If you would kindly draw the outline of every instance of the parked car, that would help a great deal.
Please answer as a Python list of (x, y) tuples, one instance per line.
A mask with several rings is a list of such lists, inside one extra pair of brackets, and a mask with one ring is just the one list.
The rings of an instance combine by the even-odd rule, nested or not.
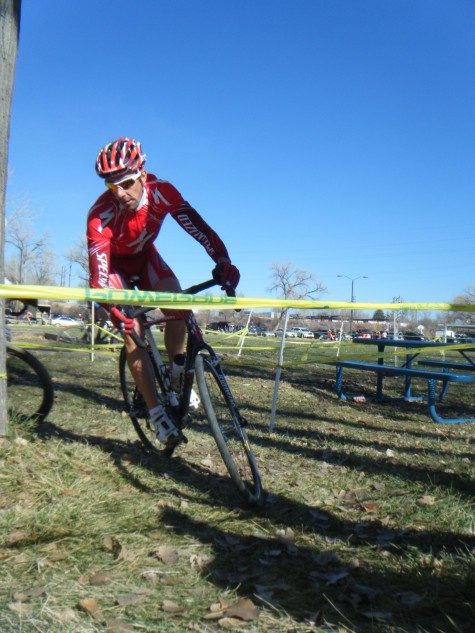
[(315, 339), (319, 339), (323, 337), (324, 338), (328, 336), (328, 329), (320, 329), (312, 331), (312, 333)]
[(52, 317), (51, 322), (52, 325), (70, 326), (79, 324), (79, 321), (71, 317), (63, 315), (56, 315)]
[(272, 337), (275, 336), (274, 332), (263, 326), (250, 325), (248, 331), (249, 335), (256, 336)]
[(226, 321), (221, 321), (217, 322), (212, 322), (207, 325), (207, 329), (210, 330), (222, 332), (229, 332), (230, 330), (230, 323)]
[(289, 332), (294, 332), (298, 338), (314, 338), (313, 332), (311, 332), (308, 328), (297, 326), (293, 326), (295, 327), (290, 328)]
[(422, 341), (427, 340), (425, 336), (417, 332), (416, 332), (407, 331), (402, 333), (403, 339), (406, 340), (418, 340)]
[[(296, 333), (291, 331), (292, 330), (287, 330), (286, 333), (286, 338), (297, 338), (297, 334)], [(280, 328), (275, 331), (275, 336), (278, 337), (282, 337), (283, 335), (283, 330), (284, 329)]]

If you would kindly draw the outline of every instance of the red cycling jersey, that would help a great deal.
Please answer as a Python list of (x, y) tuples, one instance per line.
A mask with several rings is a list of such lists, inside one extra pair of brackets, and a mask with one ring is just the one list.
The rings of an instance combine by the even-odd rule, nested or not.
[(111, 277), (124, 271), (136, 274), (144, 262), (152, 266), (154, 275), (148, 274), (148, 279), (175, 276), (158, 254), (153, 244), (161, 228), (163, 222), (168, 213), (187, 232), (203, 246), (215, 263), (221, 258), (229, 258), (225, 245), (219, 237), (195, 210), (183, 198), (176, 188), (168, 182), (158, 179), (153, 174), (147, 174), (143, 195), (138, 207), (134, 212), (123, 209), (114, 194), (108, 190), (103, 193), (89, 211), (87, 225), (87, 232), (90, 278), (90, 287), (95, 288), (117, 287), (117, 283)]

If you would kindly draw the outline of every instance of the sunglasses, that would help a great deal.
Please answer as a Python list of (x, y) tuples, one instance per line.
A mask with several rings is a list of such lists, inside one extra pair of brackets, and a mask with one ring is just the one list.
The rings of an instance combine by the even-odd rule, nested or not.
[(137, 173), (129, 178), (118, 183), (112, 183), (105, 180), (105, 184), (107, 188), (113, 191), (117, 191), (118, 189), (127, 190), (131, 188), (135, 183), (137, 179), (141, 176), (141, 172)]

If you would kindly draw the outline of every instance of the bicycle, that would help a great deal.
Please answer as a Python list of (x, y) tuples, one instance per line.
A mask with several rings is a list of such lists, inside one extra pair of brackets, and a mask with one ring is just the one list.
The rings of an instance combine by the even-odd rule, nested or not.
[[(148, 352), (154, 371), (159, 399), (180, 432), (179, 441), (164, 448), (155, 438), (156, 431), (148, 416), (148, 411), (128, 369), (125, 347), (121, 349), (119, 363), (120, 383), (128, 414), (143, 445), (149, 452), (170, 457), (178, 445), (188, 441), (181, 431), (191, 423), (190, 398), (195, 377), (203, 409), (221, 457), (231, 478), (245, 501), (252, 506), (261, 506), (264, 501), (264, 494), (258, 469), (245, 428), (248, 423), (240, 412), (229, 387), (219, 359), (212, 347), (204, 341), (202, 332), (192, 312), (177, 316), (162, 316), (153, 319), (147, 314), (156, 308), (143, 307), (131, 310), (130, 306), (122, 309), (128, 310), (128, 316), (142, 319), (146, 339), (141, 339), (136, 332), (131, 333), (134, 341)], [(184, 372), (179, 393), (171, 389), (167, 367), (159, 351), (152, 332), (152, 326), (178, 319), (185, 319), (188, 331)], [(221, 283), (214, 278), (184, 290), (183, 294), (194, 294)]]
[[(32, 419), (37, 422), (43, 421), (52, 409), (54, 397), (54, 390), (51, 378), (47, 370), (38, 358), (22, 347), (13, 344), (9, 341), (10, 335), (7, 323), (6, 365), (7, 383), (7, 398), (8, 412), (11, 418), (22, 420)], [(10, 310), (10, 316), (15, 317), (21, 316), (26, 310), (28, 306), (24, 303), (24, 308), (18, 311)]]

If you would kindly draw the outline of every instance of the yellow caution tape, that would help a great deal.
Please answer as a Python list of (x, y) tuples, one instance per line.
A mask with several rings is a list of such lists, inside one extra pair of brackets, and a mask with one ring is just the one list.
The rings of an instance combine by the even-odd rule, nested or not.
[(0, 285), (0, 298), (65, 300), (92, 301), (109, 304), (132, 304), (175, 309), (194, 308), (229, 310), (248, 308), (278, 308), (363, 310), (425, 310), (448, 311), (463, 311), (470, 312), (475, 311), (475, 304), (429, 303), (368, 303), (356, 302), (304, 300), (288, 299), (252, 298), (199, 295), (188, 295), (179, 293), (159, 292), (140, 290), (128, 290), (77, 288), (50, 286), (26, 285)]

